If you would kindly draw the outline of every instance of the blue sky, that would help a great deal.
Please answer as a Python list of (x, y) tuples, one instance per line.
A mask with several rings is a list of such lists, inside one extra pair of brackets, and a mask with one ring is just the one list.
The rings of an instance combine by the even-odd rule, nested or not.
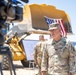
[[(64, 10), (69, 16), (71, 20), (71, 24), (72, 30), (76, 37), (76, 35), (76, 24), (75, 26), (76, 20), (76, 0), (29, 0), (29, 3), (27, 4), (35, 4), (33, 3), (40, 4), (46, 4), (56, 6), (57, 9)], [(75, 39), (76, 38), (75, 36), (74, 38), (70, 38), (72, 39)]]

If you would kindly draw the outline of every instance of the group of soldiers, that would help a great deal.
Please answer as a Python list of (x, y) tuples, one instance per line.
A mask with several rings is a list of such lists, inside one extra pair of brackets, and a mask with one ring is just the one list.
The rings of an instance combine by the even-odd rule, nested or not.
[(51, 37), (51, 39), (47, 41), (45, 41), (44, 36), (45, 35), (40, 35), (39, 38), (40, 41), (37, 43), (34, 49), (34, 60), (35, 62), (38, 66), (38, 70), (39, 70), (37, 75), (76, 75), (76, 60), (75, 62), (76, 58), (76, 51), (74, 47), (70, 41), (67, 41), (67, 39), (61, 35), (60, 29), (60, 25), (58, 23), (54, 23), (50, 25), (48, 30), (49, 30)]

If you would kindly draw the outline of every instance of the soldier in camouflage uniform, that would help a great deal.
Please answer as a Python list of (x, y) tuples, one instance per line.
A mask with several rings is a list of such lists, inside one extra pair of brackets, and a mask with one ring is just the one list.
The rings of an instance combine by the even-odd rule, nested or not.
[(38, 70), (39, 70), (37, 75), (41, 75), (41, 66), (42, 54), (42, 50), (43, 46), (42, 48), (44, 41), (44, 35), (40, 35), (39, 37), (39, 41), (36, 45), (34, 49), (34, 60), (36, 64), (37, 66), (38, 64)]
[[(42, 75), (71, 75), (76, 75), (76, 63), (75, 59), (76, 57), (75, 56), (76, 54), (74, 46), (70, 43), (72, 42), (67, 41), (64, 37), (61, 36), (60, 27), (60, 25), (55, 23), (53, 23), (53, 24), (49, 26), (49, 30), (51, 34), (52, 39), (49, 40), (51, 41), (49, 41), (45, 44), (43, 48), (42, 61), (41, 67)], [(48, 74), (47, 74), (47, 70), (48, 70)]]

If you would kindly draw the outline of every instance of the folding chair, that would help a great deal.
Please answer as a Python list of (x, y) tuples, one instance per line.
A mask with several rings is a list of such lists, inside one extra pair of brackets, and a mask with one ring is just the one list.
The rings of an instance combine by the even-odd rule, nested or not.
[(29, 67), (30, 69), (32, 64), (33, 70), (35, 66), (35, 62), (33, 60), (29, 60)]

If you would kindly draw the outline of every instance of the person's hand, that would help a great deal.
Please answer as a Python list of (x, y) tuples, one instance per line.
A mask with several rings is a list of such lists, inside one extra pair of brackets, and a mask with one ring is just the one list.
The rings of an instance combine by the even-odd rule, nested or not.
[(43, 70), (42, 75), (46, 75), (46, 71), (44, 71)]
[(33, 61), (35, 62), (36, 65), (37, 63), (37, 61)]
[(70, 75), (73, 75), (71, 72)]

